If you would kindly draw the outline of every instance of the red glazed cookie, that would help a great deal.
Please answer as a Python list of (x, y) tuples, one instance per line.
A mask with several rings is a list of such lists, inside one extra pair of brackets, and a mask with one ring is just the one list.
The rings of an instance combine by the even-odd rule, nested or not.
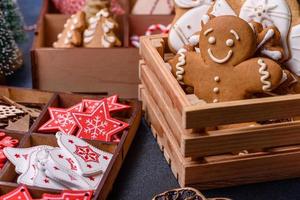
[(194, 52), (188, 52), (185, 50), (180, 50), (177, 56), (170, 61), (173, 71), (176, 76), (178, 81), (187, 85), (194, 87), (195, 93), (199, 98), (211, 103), (245, 99), (256, 93), (270, 92), (280, 84), (283, 76), (283, 72), (280, 66), (272, 60), (267, 58), (252, 58), (256, 51), (256, 44), (257, 38), (249, 24), (240, 18), (233, 16), (220, 16), (212, 19), (205, 25), (200, 33), (200, 48), (201, 54)]

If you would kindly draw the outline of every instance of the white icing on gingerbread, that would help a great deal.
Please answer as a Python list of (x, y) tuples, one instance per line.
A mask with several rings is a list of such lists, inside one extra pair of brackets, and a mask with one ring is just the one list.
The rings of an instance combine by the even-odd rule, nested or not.
[(194, 35), (192, 36), (188, 39), (189, 43), (193, 45), (194, 46), (195, 46), (199, 43), (200, 37), (199, 33), (198, 35)]
[(192, 8), (203, 5), (204, 4), (209, 4), (213, 1), (209, 0), (175, 0), (175, 4), (179, 7), (184, 8)]
[(266, 34), (262, 41), (260, 43), (257, 47), (257, 49), (261, 48), (265, 43), (273, 37), (275, 33), (273, 29), (269, 29)]
[(240, 39), (240, 37), (238, 33), (234, 30), (230, 30), (230, 34), (231, 32), (235, 37), (238, 42)]
[(262, 87), (263, 91), (267, 92), (271, 90), (272, 85), (270, 81), (266, 80), (270, 78), (270, 73), (268, 72), (268, 68), (266, 63), (265, 63), (263, 59), (259, 59), (258, 62), (259, 66), (260, 64), (259, 72), (261, 76), (261, 82), (263, 85)]
[(208, 51), (208, 55), (210, 56), (211, 60), (213, 60), (215, 63), (222, 64), (226, 62), (231, 59), (232, 55), (233, 55), (233, 51), (231, 50), (229, 50), (226, 57), (221, 59), (215, 57), (213, 54), (212, 50), (209, 48)]
[(226, 39), (226, 44), (229, 48), (230, 47), (234, 46), (234, 41), (232, 39), (228, 39), (227, 41)]
[(177, 80), (180, 84), (184, 85), (183, 80), (183, 76), (185, 72), (184, 67), (184, 66), (186, 63), (185, 57), (186, 58), (185, 54), (187, 51), (186, 49), (182, 48), (178, 51), (177, 55), (178, 54), (179, 55), (178, 62), (176, 65), (176, 76)]
[(237, 16), (237, 14), (235, 12), (230, 6), (226, 0), (216, 0), (215, 4), (214, 4), (212, 12), (209, 14), (213, 15), (217, 17), (217, 16), (221, 16), (228, 15)]
[(278, 61), (278, 60), (282, 59), (282, 55), (283, 56), (281, 52), (279, 51), (273, 51), (266, 49), (262, 49), (261, 52), (262, 54), (267, 56), (273, 59), (274, 60)]
[(177, 53), (178, 50), (184, 46), (190, 44), (189, 39), (191, 37), (202, 30), (201, 25), (202, 16), (206, 15), (210, 7), (210, 3), (206, 2), (208, 1), (203, 1), (199, 6), (192, 8), (186, 12), (180, 17), (178, 19), (173, 25), (170, 30), (168, 40), (169, 46), (172, 51), (172, 52)]
[(216, 43), (216, 38), (213, 36), (209, 37), (208, 40), (209, 44), (213, 44), (212, 45)]
[(265, 27), (276, 26), (279, 30), (281, 34), (281, 40), (285, 50), (285, 54), (289, 56), (289, 50), (287, 40), (289, 33), (291, 22), (291, 12), (288, 3), (284, 0), (246, 0), (241, 9), (240, 13), (240, 17), (245, 20), (249, 22), (253, 20), (253, 21), (261, 23)]
[(84, 33), (84, 43), (87, 44), (89, 43), (94, 39), (98, 23), (103, 19), (104, 19), (104, 21), (101, 27), (102, 29), (103, 35), (101, 38), (101, 42), (103, 46), (103, 47), (107, 48), (111, 46), (116, 40), (115, 36), (111, 35), (108, 35), (111, 30), (115, 27), (114, 23), (109, 20), (109, 13), (106, 9), (102, 9), (93, 17), (89, 19), (89, 27)]
[(210, 33), (213, 32), (213, 28), (210, 28), (208, 29), (204, 32), (205, 37), (206, 36)]

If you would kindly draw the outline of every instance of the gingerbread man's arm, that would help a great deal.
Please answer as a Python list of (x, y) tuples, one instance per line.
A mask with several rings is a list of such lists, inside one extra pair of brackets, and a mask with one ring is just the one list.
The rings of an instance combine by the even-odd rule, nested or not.
[(243, 86), (246, 92), (245, 95), (250, 94), (266, 92), (270, 92), (276, 88), (281, 84), (284, 74), (282, 68), (277, 63), (270, 59), (266, 58), (253, 58), (240, 64), (235, 67), (235, 71), (241, 76), (238, 78), (239, 84)]
[(195, 75), (194, 71), (194, 67), (195, 63), (193, 63), (193, 57), (199, 57), (199, 53), (197, 56), (197, 53), (190, 49), (183, 48), (181, 49), (180, 49), (175, 57), (168, 61), (172, 68), (172, 73), (180, 84), (188, 86), (193, 87), (193, 76)]

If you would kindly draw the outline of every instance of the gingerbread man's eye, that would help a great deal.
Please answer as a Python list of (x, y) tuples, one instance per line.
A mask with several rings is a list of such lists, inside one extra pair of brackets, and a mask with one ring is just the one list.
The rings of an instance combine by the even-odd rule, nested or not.
[(212, 36), (208, 38), (209, 45), (210, 44), (215, 44), (216, 42), (216, 38)]
[(228, 39), (226, 42), (226, 44), (228, 47), (232, 47), (234, 45), (234, 41), (232, 39)]

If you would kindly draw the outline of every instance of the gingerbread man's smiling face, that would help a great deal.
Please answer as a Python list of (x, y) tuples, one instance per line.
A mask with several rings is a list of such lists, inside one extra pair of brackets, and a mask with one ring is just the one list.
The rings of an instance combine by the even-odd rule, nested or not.
[(237, 17), (233, 16), (223, 16), (214, 18), (204, 25), (202, 30), (200, 34), (200, 42), (199, 44), (200, 48), (202, 57), (205, 63), (209, 64), (224, 65), (229, 65), (234, 66), (246, 60), (251, 57), (255, 53), (256, 47), (256, 37), (252, 29), (249, 24), (245, 21)]

